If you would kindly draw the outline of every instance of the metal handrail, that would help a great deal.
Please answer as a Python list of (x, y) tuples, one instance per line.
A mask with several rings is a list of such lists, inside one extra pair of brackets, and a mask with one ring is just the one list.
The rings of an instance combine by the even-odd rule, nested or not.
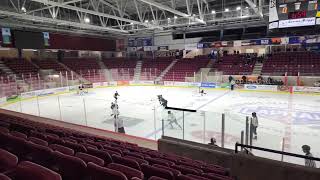
[(300, 158), (313, 160), (318, 161), (320, 161), (320, 158), (306, 156), (304, 155), (296, 154), (283, 151), (281, 151), (270, 149), (254, 146), (242, 144), (237, 142), (235, 145), (235, 153), (236, 153), (240, 152), (238, 151), (238, 147), (240, 147), (252, 149), (260, 150), (262, 151), (274, 153), (284, 155), (296, 157)]

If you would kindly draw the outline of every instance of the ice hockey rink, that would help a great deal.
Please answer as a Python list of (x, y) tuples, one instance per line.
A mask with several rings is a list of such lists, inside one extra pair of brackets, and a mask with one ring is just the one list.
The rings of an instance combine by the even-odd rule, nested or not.
[[(154, 140), (159, 139), (163, 133), (168, 136), (204, 143), (208, 143), (211, 137), (215, 137), (219, 146), (221, 145), (221, 138), (222, 114), (225, 113), (225, 147), (233, 149), (236, 141), (240, 142), (241, 132), (245, 130), (246, 116), (251, 116), (251, 112), (256, 112), (259, 120), (258, 139), (253, 141), (253, 145), (282, 151), (282, 145), (285, 151), (295, 153), (302, 154), (301, 146), (307, 144), (311, 146), (311, 151), (316, 157), (320, 156), (320, 145), (319, 140), (320, 132), (320, 96), (315, 95), (262, 92), (250, 92), (208, 89), (205, 96), (200, 96), (197, 88), (178, 88), (150, 86), (131, 86), (129, 87), (115, 87), (91, 89), (88, 93), (81, 96), (74, 92), (59, 95), (35, 98), (14, 103), (1, 107), (6, 109), (68, 122), (112, 131), (114, 128), (110, 105), (113, 100), (113, 95), (117, 90), (120, 95), (118, 102), (119, 106), (120, 116), (124, 121), (126, 134), (137, 136)], [(174, 124), (172, 129), (167, 119), (167, 111), (162, 108), (158, 102), (157, 95), (161, 95), (168, 100), (168, 106), (173, 107), (197, 110), (196, 113), (172, 111), (175, 115), (180, 126), (184, 126), (184, 131)], [(268, 153), (263, 154), (257, 151), (253, 151), (254, 154), (280, 160), (281, 156)], [(292, 161), (303, 165), (303, 159), (296, 159), (284, 157), (284, 161)], [(165, 127), (162, 131), (162, 123)]]

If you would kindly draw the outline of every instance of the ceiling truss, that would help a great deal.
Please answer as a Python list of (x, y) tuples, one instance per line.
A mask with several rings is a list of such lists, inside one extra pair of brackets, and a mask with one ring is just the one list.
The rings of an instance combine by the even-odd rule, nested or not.
[[(72, 27), (82, 31), (95, 32), (101, 34), (133, 34), (139, 32), (166, 30), (177, 27), (183, 27), (210, 26), (221, 22), (226, 23), (230, 21), (241, 20), (244, 24), (246, 21), (250, 22), (258, 16), (263, 20), (264, 0), (244, 0), (250, 8), (247, 13), (235, 11), (230, 13), (232, 16), (228, 17), (226, 12), (218, 11), (213, 14), (213, 7), (215, 0), (8, 0), (6, 4), (2, 5), (0, 1), (0, 5), (7, 8), (0, 8), (0, 14), (5, 18), (0, 21), (5, 23), (5, 19), (10, 20), (25, 21), (20, 25), (39, 26), (51, 26), (51, 28), (63, 29)], [(223, 0), (222, 6), (223, 8), (228, 0)]]

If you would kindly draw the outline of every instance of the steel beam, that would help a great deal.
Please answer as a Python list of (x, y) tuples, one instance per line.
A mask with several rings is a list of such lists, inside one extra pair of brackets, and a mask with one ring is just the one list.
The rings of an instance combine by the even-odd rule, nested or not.
[[(98, 16), (114, 19), (130, 23), (135, 24), (142, 25), (148, 27), (152, 26), (152, 25), (141, 22), (116, 16), (95, 11), (90, 10), (77, 7), (76, 6), (64, 5), (61, 3), (59, 3), (47, 0), (30, 0), (32, 1), (40, 3), (45, 3), (54, 6), (59, 7), (76, 11), (81, 12)], [(153, 27), (156, 28), (160, 28), (158, 27)]]
[(59, 26), (70, 26), (84, 29), (88, 29), (104, 31), (110, 31), (124, 33), (128, 33), (128, 31), (107, 27), (98, 26), (94, 25), (87, 24), (74, 22), (62, 20), (54, 19), (45, 17), (35, 16), (23, 14), (12, 12), (0, 10), (0, 14), (6, 15), (8, 16), (12, 16), (19, 19), (35, 21), (36, 22), (40, 22), (58, 25)]
[[(156, 7), (172, 13), (186, 18), (193, 19), (193, 17), (189, 15), (174, 9), (167, 6), (151, 0), (138, 0), (145, 3)], [(205, 24), (205, 21), (202, 20), (198, 18), (194, 18), (197, 22)]]
[[(56, 6), (51, 5), (49, 6), (33, 10), (27, 12), (26, 14), (30, 14), (35, 12), (44, 10), (56, 7)], [(69, 1), (61, 3), (61, 5), (65, 5), (74, 3), (79, 2), (84, 0), (72, 0), (70, 1)]]
[(263, 17), (262, 10), (258, 10), (261, 9), (261, 6), (259, 9), (257, 6), (254, 2), (251, 1), (253, 0), (245, 0), (245, 3), (246, 1), (248, 5), (253, 9), (255, 13), (261, 17)]

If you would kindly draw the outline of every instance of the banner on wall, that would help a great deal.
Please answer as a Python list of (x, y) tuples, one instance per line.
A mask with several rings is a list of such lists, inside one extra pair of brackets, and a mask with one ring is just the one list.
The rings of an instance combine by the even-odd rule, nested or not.
[(1, 43), (6, 44), (11, 44), (12, 43), (11, 32), (10, 28), (2, 28), (2, 36), (3, 42)]
[(242, 45), (242, 41), (240, 40), (236, 40), (238, 41), (234, 41), (234, 47), (240, 47)]
[(201, 82), (201, 87), (206, 88), (216, 88), (216, 84), (214, 83), (207, 82), (203, 82), (202, 84)]
[(249, 84), (245, 84), (244, 87), (245, 90), (255, 90), (270, 91), (278, 91), (278, 86), (274, 85), (259, 85)]
[(315, 87), (299, 86), (294, 86), (293, 89), (294, 92), (298, 92), (313, 93), (320, 93), (320, 87)]
[(50, 40), (49, 42), (50, 39), (49, 32), (43, 32), (44, 42), (44, 46), (48, 46), (46, 47), (50, 46)]

